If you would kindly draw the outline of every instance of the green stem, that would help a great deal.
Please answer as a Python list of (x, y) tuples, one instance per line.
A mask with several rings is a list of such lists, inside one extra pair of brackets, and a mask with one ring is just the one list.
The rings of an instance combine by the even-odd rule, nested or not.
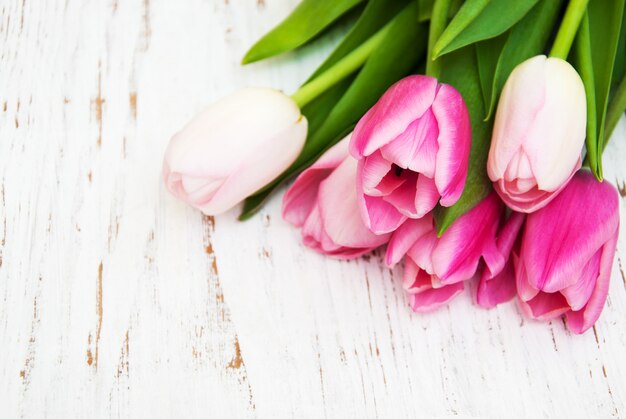
[(393, 20), (362, 44), (314, 79), (300, 87), (299, 90), (292, 95), (292, 99), (302, 108), (334, 85), (360, 68), (367, 60), (374, 50), (378, 48), (387, 34), (391, 24), (395, 21)]
[(626, 75), (620, 83), (609, 105), (606, 116), (604, 140), (602, 146), (602, 152), (607, 145), (613, 131), (617, 125), (621, 116), (623, 115), (626, 108)]
[(588, 4), (589, 0), (570, 0), (562, 22), (560, 26), (550, 54), (550, 56), (566, 60), (577, 32), (579, 26)]
[(449, 11), (452, 0), (435, 0), (432, 11), (430, 23), (428, 44), (426, 66), (426, 75), (439, 78), (441, 71), (441, 60), (433, 58), (433, 49), (435, 44), (447, 26)]

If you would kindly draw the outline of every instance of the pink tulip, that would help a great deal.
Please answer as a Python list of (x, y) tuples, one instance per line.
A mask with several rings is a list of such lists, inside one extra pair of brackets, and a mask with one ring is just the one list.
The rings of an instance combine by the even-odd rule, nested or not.
[(489, 176), (502, 199), (512, 210), (528, 213), (538, 210), (554, 199), (581, 166), (581, 153), (586, 135), (586, 99), (584, 85), (579, 75), (569, 63), (559, 58), (547, 58), (542, 55), (524, 61), (513, 70), (504, 87), (497, 109), (487, 167)]
[(359, 215), (357, 206), (356, 175), (357, 162), (348, 153), (349, 136), (329, 150), (315, 163), (300, 175), (286, 193), (283, 199), (283, 218), (295, 226), (302, 228), (302, 237), (305, 245), (321, 253), (340, 259), (349, 259), (358, 257), (386, 243), (390, 235), (375, 235), (364, 225)]
[(505, 265), (505, 261), (496, 244), (496, 234), (504, 208), (496, 193), (492, 193), (474, 208), (455, 221), (441, 237), (437, 237), (433, 219), (431, 213), (417, 220), (408, 220), (394, 234), (387, 248), (387, 263), (391, 265), (398, 262), (406, 253), (403, 284), (409, 295), (411, 308), (417, 312), (431, 311), (445, 304), (464, 289), (464, 282), (474, 277), (482, 258), (489, 265), (497, 269)]
[(367, 227), (377, 234), (392, 232), (408, 219), (417, 219), (427, 214), (439, 203), (443, 206), (451, 206), (459, 199), (465, 184), (471, 139), (471, 129), (468, 111), (460, 93), (449, 85), (439, 84), (435, 78), (417, 75), (407, 77), (394, 84), (364, 116), (356, 126), (350, 146), (350, 153), (359, 160), (357, 180), (360, 211)]
[(575, 333), (582, 333), (591, 327), (599, 317), (607, 297), (612, 264), (615, 254), (619, 225), (618, 197), (616, 189), (608, 182), (599, 183), (589, 171), (583, 170), (577, 173), (563, 191), (544, 208), (528, 216), (523, 234), (520, 253), (515, 264), (516, 268), (517, 291), (522, 307), (527, 315), (535, 319), (549, 320), (565, 314), (568, 328)]
[(172, 138), (165, 154), (163, 169), (163, 176), (166, 187), (174, 196), (209, 215), (215, 215), (226, 211), (277, 177), (296, 159), (304, 144), (307, 132), (307, 121), (294, 101), (280, 92), (269, 89), (245, 89), (223, 99), (209, 107), (198, 115)]

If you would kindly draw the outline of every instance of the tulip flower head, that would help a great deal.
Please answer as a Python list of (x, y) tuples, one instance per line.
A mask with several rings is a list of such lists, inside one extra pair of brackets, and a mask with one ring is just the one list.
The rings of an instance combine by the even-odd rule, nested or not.
[(307, 121), (294, 101), (277, 90), (256, 88), (242, 90), (215, 103), (199, 114), (172, 138), (166, 151), (163, 166), (163, 176), (166, 187), (174, 196), (209, 215), (215, 215), (226, 211), (276, 178), (295, 161), (305, 142), (307, 131)]
[(575, 333), (582, 333), (591, 327), (599, 317), (607, 297), (612, 264), (615, 254), (619, 225), (618, 198), (616, 188), (606, 181), (600, 184), (588, 170), (582, 170), (575, 175), (565, 189), (558, 196), (542, 209), (527, 216), (519, 256), (514, 254), (517, 290), (521, 305), (527, 315), (540, 320), (549, 320), (565, 314), (568, 328)]
[(432, 311), (444, 305), (464, 290), (464, 282), (474, 277), (482, 258), (487, 264), (495, 269), (504, 266), (505, 261), (496, 243), (496, 233), (503, 213), (504, 207), (497, 195), (492, 193), (471, 210), (456, 220), (441, 237), (437, 237), (432, 213), (416, 220), (408, 220), (394, 233), (387, 249), (387, 263), (392, 265), (400, 260), (406, 252), (403, 285), (409, 296), (411, 308), (417, 312)]
[(471, 129), (468, 111), (461, 94), (449, 85), (441, 84), (433, 77), (417, 75), (407, 77), (394, 84), (356, 125), (350, 146), (350, 153), (359, 160), (357, 178), (359, 207), (367, 227), (377, 234), (392, 232), (408, 219), (417, 219), (426, 215), (439, 203), (443, 206), (451, 206), (459, 199), (465, 184), (471, 139)]
[(500, 98), (495, 119), (487, 167), (488, 174), (496, 190), (506, 204), (515, 211), (529, 213), (539, 209), (555, 198), (581, 166), (581, 153), (586, 135), (586, 99), (584, 85), (576, 70), (565, 60), (541, 55), (527, 60), (517, 66), (508, 78)]
[(357, 195), (355, 186), (357, 161), (348, 154), (349, 136), (325, 153), (321, 158), (298, 177), (283, 198), (283, 219), (302, 229), (302, 237), (305, 245), (321, 253), (340, 259), (351, 259), (365, 254), (386, 243), (390, 235), (375, 235), (365, 226), (358, 212)]

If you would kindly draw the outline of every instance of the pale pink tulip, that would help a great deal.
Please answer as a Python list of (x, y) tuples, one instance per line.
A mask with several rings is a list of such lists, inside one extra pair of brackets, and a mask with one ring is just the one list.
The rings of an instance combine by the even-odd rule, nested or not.
[(300, 227), (304, 244), (321, 253), (340, 259), (349, 259), (358, 257), (386, 243), (390, 235), (375, 235), (365, 226), (359, 215), (357, 205), (356, 178), (357, 161), (348, 155), (349, 136), (329, 150), (315, 163), (300, 175), (286, 193), (283, 199), (283, 218), (296, 227)]
[(461, 94), (449, 85), (439, 84), (435, 78), (416, 75), (407, 77), (394, 84), (364, 116), (356, 126), (350, 146), (350, 153), (359, 160), (357, 180), (360, 212), (367, 226), (377, 234), (392, 232), (408, 219), (417, 219), (427, 214), (439, 203), (443, 206), (451, 206), (459, 199), (465, 184), (471, 139), (471, 129), (468, 111)]
[(166, 187), (174, 196), (209, 215), (215, 215), (226, 211), (277, 177), (296, 159), (304, 144), (307, 132), (307, 121), (294, 101), (279, 91), (268, 89), (244, 89), (215, 103), (199, 114), (172, 138), (166, 151), (163, 166), (163, 176)]
[(445, 304), (464, 289), (464, 282), (473, 278), (482, 259), (490, 266), (499, 269), (506, 263), (496, 244), (496, 234), (503, 212), (504, 206), (495, 193), (492, 193), (473, 209), (456, 220), (441, 237), (437, 237), (434, 222), (431, 213), (417, 220), (408, 220), (394, 233), (387, 249), (387, 263), (391, 265), (399, 261), (406, 253), (403, 284), (409, 295), (411, 309), (417, 312), (431, 311)]
[(513, 70), (504, 87), (497, 109), (487, 167), (488, 174), (501, 198), (513, 210), (528, 213), (535, 211), (544, 206), (558, 194), (581, 166), (581, 153), (586, 135), (586, 99), (584, 85), (576, 70), (566, 61), (541, 55), (524, 61)]
[(583, 169), (575, 175), (564, 190), (544, 208), (527, 216), (519, 257), (515, 256), (517, 291), (522, 307), (527, 315), (535, 319), (550, 320), (565, 314), (568, 328), (575, 333), (582, 333), (594, 325), (600, 314), (607, 298), (612, 264), (614, 260), (619, 226), (618, 198), (616, 189), (608, 182), (599, 183), (589, 171)]

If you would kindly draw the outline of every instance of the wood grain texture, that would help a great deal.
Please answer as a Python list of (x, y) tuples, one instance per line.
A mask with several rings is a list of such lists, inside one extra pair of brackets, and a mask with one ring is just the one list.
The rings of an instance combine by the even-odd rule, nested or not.
[[(238, 64), (246, 48), (294, 8), (298, 0), (81, 0), (4, 0), (0, 2), (0, 388), (0, 417), (312, 417), (344, 418), (349, 417), (618, 417), (626, 415), (626, 322), (626, 227), (622, 226), (608, 303), (595, 329), (580, 337), (568, 334), (561, 321), (544, 324), (523, 320), (514, 302), (489, 311), (476, 308), (468, 291), (443, 310), (427, 315), (412, 315), (401, 289), (399, 270), (383, 269), (380, 254), (348, 263), (326, 259), (301, 246), (299, 233), (280, 219), (280, 200), (275, 197), (263, 211), (247, 223), (237, 223), (235, 211), (220, 217), (206, 217), (169, 197), (160, 180), (161, 157), (169, 137), (206, 104), (243, 85), (274, 86), (291, 93), (340, 38), (341, 28), (311, 46), (288, 56), (243, 68)], [(606, 178), (621, 187), (621, 210), (626, 209), (626, 121), (622, 120), (606, 153)]]

